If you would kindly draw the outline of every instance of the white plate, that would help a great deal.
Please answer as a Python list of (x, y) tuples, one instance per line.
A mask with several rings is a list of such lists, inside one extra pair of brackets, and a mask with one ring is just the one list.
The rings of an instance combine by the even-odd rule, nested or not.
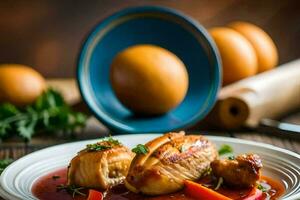
[[(78, 151), (84, 148), (86, 144), (93, 143), (98, 140), (88, 140), (85, 141), (63, 144), (44, 149), (30, 154), (12, 163), (2, 174), (0, 178), (0, 196), (6, 199), (13, 200), (17, 199), (19, 200), (36, 199), (31, 192), (32, 185), (38, 178), (57, 169), (67, 166), (72, 157), (75, 156)], [(206, 136), (220, 147), (223, 144), (231, 145), (234, 149), (234, 154), (249, 153), (258, 153), (262, 158), (264, 166), (262, 174), (281, 181), (285, 185), (286, 191), (282, 199), (287, 200), (300, 200), (300, 155), (287, 150), (266, 144), (231, 138), (210, 136)], [(131, 148), (139, 143), (144, 143), (158, 136), (157, 134), (145, 134), (135, 135), (127, 135), (115, 136), (115, 138), (120, 140), (122, 143)]]

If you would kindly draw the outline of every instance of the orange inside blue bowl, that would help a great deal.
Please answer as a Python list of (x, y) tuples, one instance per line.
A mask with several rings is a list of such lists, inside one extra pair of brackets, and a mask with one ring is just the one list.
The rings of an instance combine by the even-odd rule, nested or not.
[[(221, 69), (220, 58), (214, 43), (204, 28), (192, 19), (172, 9), (161, 7), (136, 7), (122, 10), (105, 19), (96, 26), (89, 35), (83, 45), (78, 60), (77, 78), (82, 97), (96, 117), (105, 125), (116, 133), (143, 133), (166, 132), (181, 129), (191, 125), (204, 118), (212, 108), (216, 100), (221, 81)], [(136, 116), (119, 102), (114, 93), (111, 86), (109, 76), (111, 62), (117, 53), (133, 45), (139, 44), (151, 44), (160, 46), (172, 52), (182, 60), (187, 68), (189, 76), (189, 86), (187, 94), (183, 102), (177, 107), (164, 115), (147, 117)]]

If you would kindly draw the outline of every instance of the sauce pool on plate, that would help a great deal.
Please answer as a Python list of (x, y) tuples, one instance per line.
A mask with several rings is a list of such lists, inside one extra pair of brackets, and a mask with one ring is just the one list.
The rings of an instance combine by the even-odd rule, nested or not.
[[(88, 190), (80, 190), (81, 193), (86, 194), (85, 196), (76, 194), (73, 198), (73, 196), (65, 190), (58, 190), (57, 187), (62, 184), (65, 185), (67, 181), (67, 169), (63, 168), (45, 175), (38, 179), (34, 184), (32, 190), (33, 195), (39, 199), (44, 200), (86, 200), (88, 195)], [(151, 197), (133, 193), (129, 191), (121, 184), (107, 191), (104, 200), (194, 200), (185, 194), (181, 191), (173, 194)], [(261, 181), (262, 183), (270, 186), (271, 188), (268, 193), (269, 194), (264, 193), (264, 199), (268, 199), (273, 200), (278, 199), (284, 192), (284, 187), (281, 183), (267, 177), (263, 177)], [(234, 190), (227, 188), (223, 187), (217, 191), (233, 199), (237, 200), (241, 199), (249, 194), (250, 190), (245, 189), (241, 190)], [(209, 177), (200, 180), (200, 183), (205, 184), (203, 185), (211, 186), (211, 180)]]
[(64, 190), (57, 191), (57, 186), (62, 184), (66, 184), (67, 180), (67, 169), (64, 168), (50, 173), (38, 179), (34, 184), (32, 190), (33, 195), (39, 199), (44, 200), (54, 200), (52, 199), (59, 200), (85, 200), (88, 196), (84, 196), (76, 195), (74, 199), (71, 194)]

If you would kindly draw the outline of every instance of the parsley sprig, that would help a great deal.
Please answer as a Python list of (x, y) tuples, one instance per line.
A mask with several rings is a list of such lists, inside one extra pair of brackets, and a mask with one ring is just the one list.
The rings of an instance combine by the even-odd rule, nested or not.
[(100, 151), (110, 149), (121, 144), (118, 140), (114, 139), (110, 136), (111, 137), (107, 137), (103, 139), (99, 142), (94, 144), (88, 144), (86, 147), (87, 150), (90, 151)]
[(1, 174), (7, 166), (11, 164), (13, 161), (14, 160), (7, 158), (9, 159), (4, 159), (0, 160), (0, 176)]
[(83, 187), (78, 187), (74, 185), (67, 185), (61, 184), (57, 186), (56, 187), (57, 191), (61, 191), (64, 190), (70, 194), (71, 194), (74, 199), (75, 195), (87, 196), (86, 195), (86, 194), (81, 191), (87, 189)]
[(75, 129), (84, 127), (87, 117), (83, 114), (78, 112), (74, 112), (65, 102), (61, 94), (56, 91), (52, 89), (48, 89), (31, 105), (21, 108), (19, 108), (9, 103), (4, 103), (0, 105), (0, 139), (6, 138), (11, 136), (16, 133), (27, 141), (29, 141), (34, 134), (38, 132), (54, 132), (61, 131), (65, 133), (72, 133)]
[(138, 144), (137, 146), (132, 149), (132, 153), (133, 152), (137, 154), (147, 154), (149, 151), (148, 147), (142, 144)]

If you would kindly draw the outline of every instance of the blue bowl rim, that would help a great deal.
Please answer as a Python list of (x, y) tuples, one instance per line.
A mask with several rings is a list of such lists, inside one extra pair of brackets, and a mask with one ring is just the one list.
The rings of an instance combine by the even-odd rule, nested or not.
[(132, 130), (120, 127), (115, 124), (111, 120), (107, 120), (103, 118), (100, 114), (96, 112), (93, 105), (91, 105), (90, 101), (85, 95), (86, 91), (83, 89), (82, 72), (83, 67), (81, 64), (84, 57), (88, 48), (90, 40), (95, 36), (100, 29), (98, 28), (105, 23), (108, 23), (121, 16), (128, 14), (139, 12), (146, 12), (148, 11), (166, 13), (172, 15), (181, 19), (186, 23), (193, 27), (197, 32), (204, 36), (204, 38), (209, 45), (211, 49), (212, 57), (216, 66), (215, 68), (217, 76), (216, 80), (215, 87), (210, 87), (213, 88), (212, 95), (215, 99), (211, 101), (207, 105), (205, 109), (202, 113), (198, 113), (192, 118), (188, 120), (184, 123), (171, 129), (166, 129), (162, 126), (160, 130), (150, 132), (155, 133), (167, 132), (189, 127), (195, 124), (206, 116), (212, 109), (216, 102), (217, 94), (221, 87), (222, 81), (222, 67), (221, 69), (222, 64), (219, 51), (214, 41), (206, 30), (201, 24), (191, 17), (175, 9), (162, 6), (137, 6), (135, 7), (128, 7), (120, 10), (106, 17), (101, 20), (88, 32), (84, 38), (78, 53), (77, 60), (77, 68), (76, 72), (77, 78), (77, 83), (81, 96), (88, 107), (92, 114), (108, 128), (115, 133), (145, 133), (145, 131), (136, 129)]

